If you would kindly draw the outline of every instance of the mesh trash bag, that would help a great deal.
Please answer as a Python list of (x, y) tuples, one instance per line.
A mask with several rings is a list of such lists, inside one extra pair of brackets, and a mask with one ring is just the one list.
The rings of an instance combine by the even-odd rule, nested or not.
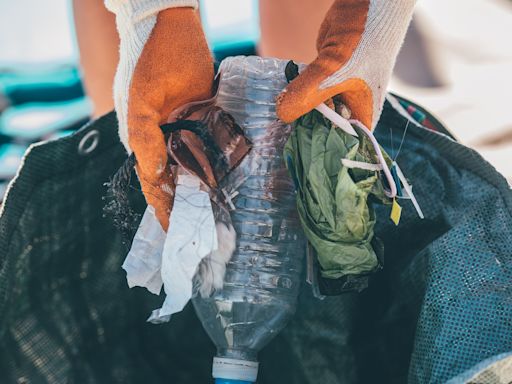
[[(364, 292), (316, 300), (305, 282), (302, 287), (297, 312), (289, 325), (261, 353), (259, 383), (457, 383), (498, 383), (512, 381), (509, 358), (512, 351), (512, 198), (510, 189), (502, 176), (475, 152), (454, 141), (440, 124), (419, 107), (416, 111), (429, 116), (438, 133), (409, 120), (395, 98), (386, 104), (375, 136), (391, 156), (399, 148), (404, 129), (408, 129), (398, 159), (426, 216), (420, 221), (410, 203), (405, 201), (400, 227), (395, 227), (389, 219), (389, 208), (377, 207), (378, 222), (374, 230), (385, 246), (384, 269), (376, 274)], [(33, 146), (10, 189), (0, 219), (0, 383), (210, 383), (211, 357), (215, 351), (190, 305), (164, 325), (146, 324), (146, 315), (162, 301), (140, 289), (128, 289), (121, 265), (128, 250), (109, 220), (102, 216), (104, 184), (126, 158), (117, 136), (117, 124), (113, 113), (94, 121), (70, 137)], [(141, 214), (145, 208), (139, 192), (134, 188), (132, 197)]]

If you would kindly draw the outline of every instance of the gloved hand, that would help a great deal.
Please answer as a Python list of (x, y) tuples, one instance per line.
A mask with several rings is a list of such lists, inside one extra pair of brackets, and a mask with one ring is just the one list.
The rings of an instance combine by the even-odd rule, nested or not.
[(168, 230), (170, 210), (172, 206), (175, 186), (171, 171), (167, 163), (168, 156), (164, 137), (159, 126), (166, 122), (171, 111), (182, 105), (192, 101), (208, 99), (211, 95), (214, 73), (213, 63), (196, 9), (198, 5), (196, 0), (105, 0), (107, 8), (116, 14), (116, 20), (120, 38), (120, 60), (115, 78), (114, 89), (115, 106), (119, 122), (119, 136), (128, 153), (134, 152), (137, 160), (136, 169), (147, 203), (154, 207), (156, 216), (164, 230)]
[(291, 122), (313, 109), (318, 105), (336, 95), (340, 95), (343, 102), (352, 111), (352, 118), (359, 120), (370, 129), (374, 128), (380, 117), (389, 80), (400, 48), (412, 16), (415, 0), (335, 0), (322, 23), (317, 40), (318, 57), (280, 94), (277, 100), (277, 115), (285, 122)]

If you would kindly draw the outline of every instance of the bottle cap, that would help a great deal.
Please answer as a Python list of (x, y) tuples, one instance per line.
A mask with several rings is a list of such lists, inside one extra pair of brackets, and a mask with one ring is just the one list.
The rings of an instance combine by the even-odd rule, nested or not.
[(243, 360), (227, 358), (216, 357), (213, 359), (212, 376), (215, 378), (223, 379), (228, 382), (236, 380), (244, 382), (248, 382), (252, 383), (256, 382), (259, 362)]
[(253, 384), (253, 383), (248, 381), (232, 380), (228, 379), (216, 378), (215, 380), (215, 384)]

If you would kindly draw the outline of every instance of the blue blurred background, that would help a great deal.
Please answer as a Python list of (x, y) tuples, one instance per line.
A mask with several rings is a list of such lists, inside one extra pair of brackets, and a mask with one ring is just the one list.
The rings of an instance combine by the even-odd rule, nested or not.
[[(88, 120), (92, 110), (92, 105), (85, 95), (81, 83), (78, 65), (79, 55), (74, 30), (71, 1), (67, 0), (0, 0), (0, 201), (8, 182), (15, 174), (26, 148), (33, 142), (58, 138), (71, 133)], [(259, 38), (258, 3), (253, 0), (202, 0), (201, 15), (206, 35), (213, 50), (218, 58), (234, 54), (252, 54)]]
[[(462, 142), (477, 149), (507, 177), (512, 179), (512, 110), (509, 105), (512, 82), (512, 46), (509, 41), (512, 31), (512, 2), (508, 0), (422, 0), (417, 4), (415, 17), (398, 61), (391, 89), (423, 105), (439, 116)], [(58, 138), (71, 133), (90, 118), (93, 106), (84, 94), (79, 67), (79, 55), (75, 35), (71, 0), (0, 0), (0, 201), (9, 180), (14, 176), (26, 149), (31, 143)], [(218, 60), (231, 54), (255, 54), (261, 36), (257, 0), (201, 0), (201, 15), (206, 36)], [(293, 32), (299, 34), (312, 19), (305, 19)]]

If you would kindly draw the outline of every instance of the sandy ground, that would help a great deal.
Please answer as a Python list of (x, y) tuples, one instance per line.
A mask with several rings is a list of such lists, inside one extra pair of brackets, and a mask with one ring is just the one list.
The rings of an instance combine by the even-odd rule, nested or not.
[(510, 95), (512, 87), (512, 2), (503, 0), (423, 0), (418, 2), (415, 18), (398, 61), (390, 89), (417, 102), (439, 117), (461, 142), (476, 149), (512, 182), (512, 99)]

